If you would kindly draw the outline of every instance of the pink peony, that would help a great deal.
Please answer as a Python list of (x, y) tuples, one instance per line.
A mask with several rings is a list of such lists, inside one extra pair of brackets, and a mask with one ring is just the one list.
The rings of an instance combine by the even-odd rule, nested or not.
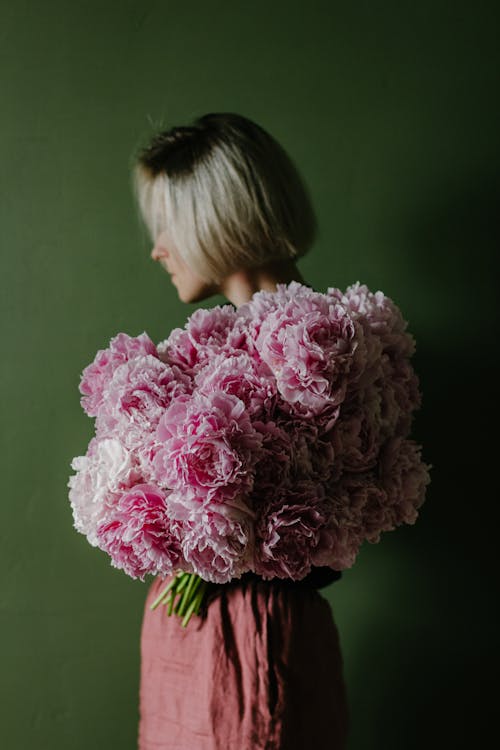
[(263, 362), (254, 360), (247, 352), (241, 351), (231, 356), (223, 353), (216, 356), (196, 373), (194, 382), (200, 393), (208, 395), (217, 389), (236, 396), (243, 402), (251, 419), (260, 419), (270, 417), (274, 409), (277, 396), (276, 382), (270, 370)]
[(382, 379), (383, 387), (381, 391), (383, 416), (384, 436), (390, 437), (396, 434), (401, 435), (407, 435), (410, 431), (413, 418), (413, 413), (421, 407), (422, 399), (419, 384), (419, 379), (409, 360), (402, 356), (391, 358), (385, 356), (382, 361)]
[(262, 514), (256, 525), (255, 560), (255, 571), (265, 579), (276, 578), (291, 578), (298, 581), (303, 578), (310, 572), (313, 562), (313, 557), (328, 541), (328, 536), (325, 531), (328, 520), (328, 505), (324, 503), (325, 494), (321, 485), (307, 481), (302, 481), (289, 488), (277, 488), (275, 499)]
[(361, 285), (359, 281), (347, 288), (345, 294), (333, 287), (329, 287), (326, 294), (345, 306), (351, 315), (360, 322), (365, 330), (370, 330), (378, 339), (382, 346), (382, 351), (392, 355), (412, 356), (415, 351), (415, 339), (406, 330), (408, 323), (404, 319), (399, 308), (394, 301), (379, 291), (372, 293), (365, 284)]
[(276, 378), (278, 388), (284, 400), (293, 406), (297, 413), (305, 417), (312, 417), (321, 414), (326, 408), (335, 409), (344, 399), (348, 383), (348, 377), (354, 354), (360, 342), (361, 328), (351, 318), (342, 305), (329, 301), (325, 295), (310, 291), (294, 298), (269, 313), (260, 328), (256, 343), (256, 347), (263, 361), (269, 366)]
[(236, 396), (221, 390), (215, 390), (206, 395), (196, 391), (190, 396), (181, 396), (164, 412), (157, 429), (157, 439), (163, 443), (163, 449), (157, 452), (154, 459), (154, 472), (158, 482), (163, 486), (175, 489), (186, 487), (193, 490), (208, 501), (212, 500), (229, 503), (242, 493), (250, 492), (253, 482), (253, 468), (259, 457), (262, 437), (252, 424), (243, 402)]
[[(343, 404), (340, 418), (333, 429), (331, 439), (341, 462), (343, 472), (364, 472), (376, 466), (380, 450), (386, 435), (384, 428), (384, 420), (390, 418), (391, 413), (383, 415), (382, 408), (382, 391), (374, 386), (370, 386), (362, 391), (356, 391), (354, 398)], [(398, 411), (394, 409), (394, 413), (398, 416)]]
[(167, 495), (167, 504), (169, 517), (184, 523), (190, 523), (200, 518), (200, 513), (210, 510), (226, 517), (231, 520), (244, 522), (255, 521), (257, 515), (251, 502), (251, 494), (241, 492), (228, 500), (215, 494), (213, 499), (208, 500), (205, 493), (199, 493), (195, 488), (189, 487), (169, 491)]
[(237, 309), (230, 305), (195, 310), (182, 329), (177, 327), (157, 348), (145, 333), (135, 338), (119, 333), (82, 373), (82, 407), (96, 419), (96, 436), (89, 444), (86, 455), (73, 458), (74, 475), (68, 481), (75, 528), (111, 555), (112, 563), (135, 578), (173, 572), (174, 568), (197, 573), (205, 580), (224, 583), (251, 569), (265, 577), (303, 579), (313, 566), (328, 565), (339, 571), (352, 566), (363, 542), (378, 542), (381, 534), (403, 523), (414, 523), (423, 502), (431, 468), (421, 461), (421, 448), (408, 438), (414, 412), (422, 405), (419, 381), (410, 361), (416, 346), (399, 309), (391, 299), (357, 282), (344, 292), (331, 286), (325, 295), (295, 281), (278, 285), (275, 292), (261, 290)]
[(250, 569), (253, 558), (254, 537), (252, 524), (249, 519), (242, 516), (237, 520), (229, 515), (218, 512), (215, 505), (200, 508), (187, 524), (182, 541), (182, 548), (185, 559), (192, 565), (194, 570), (205, 580), (217, 583), (225, 583), (234, 578), (239, 578), (242, 573)]
[(271, 498), (275, 495), (277, 486), (288, 485), (292, 476), (292, 463), (293, 459), (291, 439), (285, 428), (281, 428), (274, 421), (270, 420), (265, 422), (255, 421), (252, 426), (262, 435), (262, 441), (259, 458), (256, 462), (253, 487), (250, 497), (251, 507), (259, 509)]
[(129, 576), (143, 580), (146, 574), (161, 575), (171, 574), (175, 568), (182, 568), (181, 529), (178, 523), (169, 519), (164, 494), (152, 484), (138, 484), (121, 495), (111, 519), (100, 525), (97, 530), (98, 546), (109, 554), (113, 566), (124, 570)]
[(197, 369), (205, 364), (213, 357), (223, 351), (230, 353), (241, 348), (245, 348), (245, 337), (242, 331), (233, 331), (233, 327), (237, 314), (233, 307), (229, 304), (224, 306), (217, 306), (211, 309), (200, 308), (189, 317), (183, 329), (179, 328), (174, 329), (166, 340), (158, 345), (159, 356), (165, 363), (177, 365), (188, 374), (193, 375)]
[(388, 495), (388, 510), (393, 528), (402, 524), (414, 524), (418, 516), (418, 510), (425, 500), (426, 487), (430, 482), (430, 471), (432, 465), (423, 463), (421, 459), (421, 447), (411, 440), (398, 436), (388, 440), (381, 454), (379, 471), (380, 481)]
[(261, 290), (254, 293), (249, 301), (239, 306), (237, 310), (238, 318), (244, 322), (246, 329), (252, 331), (256, 339), (259, 332), (260, 326), (266, 319), (268, 315), (292, 300), (317, 294), (312, 288), (296, 281), (292, 281), (288, 285), (283, 283), (278, 283), (275, 291)]
[(84, 369), (81, 378), (79, 389), (83, 396), (80, 401), (82, 408), (91, 417), (96, 416), (103, 399), (103, 391), (113, 375), (116, 368), (121, 364), (129, 360), (142, 355), (158, 356), (156, 347), (147, 334), (144, 332), (135, 338), (124, 333), (120, 333), (111, 339), (109, 348), (98, 351), (93, 362)]
[(141, 478), (140, 470), (132, 453), (125, 448), (120, 441), (114, 438), (99, 440), (94, 437), (90, 442), (85, 456), (77, 456), (72, 459), (71, 468), (77, 472), (70, 477), (67, 485), (70, 489), (69, 496), (74, 518), (74, 527), (81, 533), (86, 534), (91, 546), (97, 546), (96, 528), (112, 514), (123, 491), (137, 483)]
[(388, 501), (387, 494), (378, 480), (374, 472), (369, 471), (362, 474), (345, 474), (340, 481), (337, 491), (345, 494), (348, 499), (349, 505), (353, 513), (351, 520), (351, 527), (354, 538), (359, 539), (359, 545), (366, 540), (372, 543), (379, 542), (381, 532), (392, 530), (392, 526), (388, 509)]
[(377, 484), (372, 473), (368, 472), (364, 474), (345, 474), (340, 481), (325, 485), (327, 498), (324, 503), (326, 516), (328, 520), (323, 531), (323, 545), (313, 552), (313, 565), (329, 566), (336, 570), (343, 570), (351, 567), (354, 563), (360, 547), (364, 541), (377, 541), (381, 531), (389, 528), (385, 491)]
[(308, 479), (319, 482), (325, 481), (338, 472), (340, 465), (331, 439), (323, 434), (319, 424), (319, 420), (301, 419), (297, 415), (289, 416), (282, 413), (276, 416), (276, 424), (286, 433), (289, 446), (290, 475), (294, 481), (301, 479)]
[(138, 446), (134, 449), (134, 453), (137, 459), (137, 462), (144, 480), (144, 482), (154, 484), (156, 483), (155, 459), (157, 454), (164, 451), (163, 443), (158, 440), (155, 432), (150, 435), (145, 435), (142, 444)]
[(161, 416), (172, 401), (182, 394), (188, 393), (191, 388), (191, 381), (177, 366), (170, 367), (151, 355), (146, 355), (132, 359), (116, 368), (103, 393), (103, 401), (98, 411), (96, 421), (96, 434), (100, 437), (115, 435), (129, 448), (141, 446), (146, 438), (155, 432)]

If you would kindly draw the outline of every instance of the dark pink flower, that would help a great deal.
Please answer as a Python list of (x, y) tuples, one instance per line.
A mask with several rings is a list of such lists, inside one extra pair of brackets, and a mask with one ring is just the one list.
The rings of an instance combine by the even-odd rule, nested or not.
[(382, 361), (382, 379), (383, 387), (381, 387), (382, 409), (384, 417), (384, 437), (390, 437), (396, 435), (406, 435), (410, 432), (414, 412), (420, 408), (422, 403), (422, 395), (420, 391), (419, 379), (411, 363), (407, 358), (401, 356), (390, 358), (385, 355)]
[(169, 520), (164, 494), (152, 484), (139, 484), (122, 494), (112, 518), (97, 528), (98, 546), (110, 555), (113, 566), (124, 570), (129, 576), (143, 580), (146, 574), (167, 575), (177, 568), (182, 568), (181, 533), (180, 523)]
[(354, 563), (360, 548), (364, 541), (378, 542), (381, 531), (390, 529), (390, 525), (387, 510), (387, 499), (384, 490), (380, 487), (372, 473), (368, 472), (364, 474), (344, 474), (341, 480), (325, 486), (327, 497), (325, 504), (325, 514), (328, 518), (323, 534), (324, 544), (313, 554), (313, 565), (329, 566), (336, 570), (350, 568)]
[(384, 419), (390, 420), (392, 412), (382, 413), (382, 389), (372, 386), (356, 391), (353, 398), (345, 401), (341, 408), (341, 416), (332, 430), (331, 439), (336, 448), (339, 459), (342, 464), (342, 471), (349, 472), (365, 472), (375, 467), (377, 463), (380, 450), (386, 436)]
[(398, 436), (388, 440), (381, 453), (379, 471), (380, 481), (388, 495), (388, 511), (393, 529), (403, 523), (414, 524), (418, 516), (418, 511), (425, 499), (426, 487), (430, 482), (430, 470), (433, 466), (424, 463), (421, 458), (421, 447), (414, 441)]
[(290, 476), (295, 481), (302, 479), (307, 479), (318, 482), (324, 482), (339, 471), (338, 461), (332, 440), (324, 434), (319, 424), (319, 419), (305, 419), (295, 415), (288, 415), (282, 411), (276, 417), (276, 425), (287, 435), (290, 470)]
[(325, 495), (323, 487), (315, 482), (302, 481), (296, 483), (293, 488), (276, 488), (275, 498), (261, 515), (256, 526), (255, 555), (255, 571), (265, 579), (277, 577), (298, 580), (303, 578), (310, 572), (314, 556), (322, 547), (329, 537), (324, 533), (328, 520), (328, 506), (323, 502)]
[(273, 420), (262, 422), (257, 420), (252, 424), (262, 437), (259, 460), (256, 462), (253, 489), (251, 495), (251, 506), (259, 509), (271, 498), (275, 495), (277, 487), (288, 485), (291, 478), (293, 455), (291, 438), (286, 429), (286, 425), (280, 427)]

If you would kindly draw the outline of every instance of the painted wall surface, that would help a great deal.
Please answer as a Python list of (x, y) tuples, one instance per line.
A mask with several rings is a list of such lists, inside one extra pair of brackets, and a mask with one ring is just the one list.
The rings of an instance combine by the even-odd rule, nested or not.
[[(434, 467), (427, 500), (416, 526), (402, 528), (363, 549), (355, 566), (326, 591), (341, 635), (353, 722), (350, 750), (479, 747), (493, 701), (492, 573), (496, 550), (496, 528), (490, 521), (496, 489), (496, 460), (490, 439), (495, 381), (499, 171), (499, 15), (496, 3), (271, 1), (150, 1), (1, 1), (0, 167), (2, 468), (1, 537), (1, 746), (10, 750), (41, 749), (136, 748), (140, 627), (147, 584), (131, 580), (73, 529), (66, 485), (72, 457), (84, 453), (94, 427), (80, 408), (78, 386), (81, 371), (119, 330), (162, 340), (196, 308), (180, 302), (166, 274), (149, 257), (150, 246), (138, 224), (129, 178), (130, 159), (138, 143), (160, 126), (184, 124), (209, 111), (238, 111), (265, 126), (291, 153), (309, 185), (319, 219), (320, 235), (313, 251), (298, 263), (306, 281), (319, 290), (360, 281), (391, 296), (401, 309), (418, 344), (414, 361), (424, 396), (413, 434)], [(224, 303), (214, 296), (204, 306)]]

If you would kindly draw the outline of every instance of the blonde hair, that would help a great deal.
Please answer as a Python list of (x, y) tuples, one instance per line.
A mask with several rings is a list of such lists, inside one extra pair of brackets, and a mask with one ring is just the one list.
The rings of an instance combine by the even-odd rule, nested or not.
[(132, 171), (132, 183), (142, 219), (154, 243), (159, 232), (165, 232), (184, 261), (204, 279), (217, 283), (236, 269), (257, 267), (273, 260), (295, 259), (307, 253), (317, 236), (317, 222), (307, 189), (290, 157), (273, 137), (253, 121), (235, 113), (209, 113), (195, 120), (193, 125), (177, 126), (160, 132), (135, 156)]

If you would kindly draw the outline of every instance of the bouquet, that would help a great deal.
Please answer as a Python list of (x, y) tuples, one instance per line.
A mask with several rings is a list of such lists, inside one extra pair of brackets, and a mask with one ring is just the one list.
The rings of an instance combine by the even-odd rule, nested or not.
[(373, 293), (358, 281), (344, 292), (330, 286), (323, 294), (293, 280), (270, 291), (257, 291), (248, 302), (235, 309), (231, 304), (194, 311), (183, 328), (176, 328), (156, 346), (145, 332), (135, 337), (119, 332), (83, 371), (80, 384), (81, 404), (87, 415), (95, 418), (95, 433), (84, 456), (73, 457), (68, 485), (75, 528), (110, 556), (112, 565), (143, 581), (146, 573), (171, 579), (153, 606), (164, 603), (187, 623), (193, 613), (198, 613), (209, 582), (224, 584), (251, 570), (265, 579), (282, 578), (301, 580), (317, 565), (342, 570), (352, 566), (363, 542), (378, 543), (382, 533), (416, 521), (430, 478), (430, 466), (421, 460), (421, 447), (409, 438), (413, 414), (421, 405), (419, 382), (410, 361), (416, 345), (396, 304), (380, 291)]

